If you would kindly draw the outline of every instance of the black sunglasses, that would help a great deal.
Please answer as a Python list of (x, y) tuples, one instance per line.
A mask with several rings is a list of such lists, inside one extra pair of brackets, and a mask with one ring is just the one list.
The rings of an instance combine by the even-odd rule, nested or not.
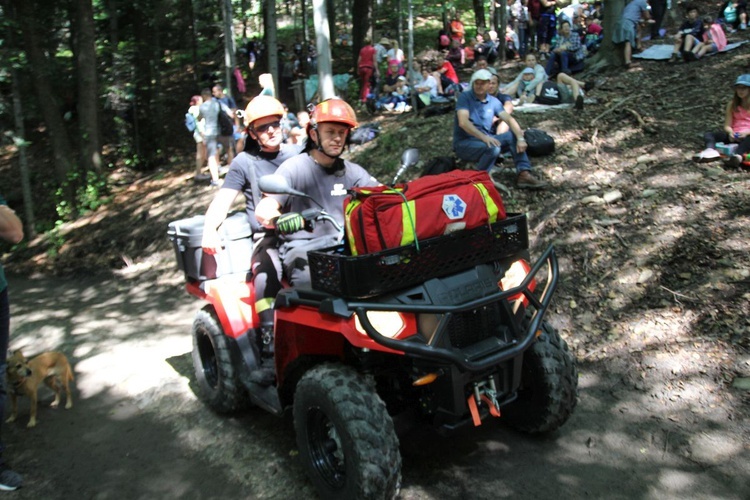
[(272, 122), (254, 127), (254, 130), (260, 133), (264, 133), (266, 132), (272, 127), (275, 129), (279, 129), (281, 124), (280, 125), (280, 121), (277, 120)]

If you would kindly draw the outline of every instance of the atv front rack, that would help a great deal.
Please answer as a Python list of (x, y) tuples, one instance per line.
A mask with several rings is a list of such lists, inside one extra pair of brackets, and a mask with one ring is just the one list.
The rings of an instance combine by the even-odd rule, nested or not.
[[(366, 334), (377, 343), (393, 350), (422, 358), (456, 365), (468, 371), (478, 371), (519, 356), (531, 345), (541, 327), (542, 321), (558, 285), (559, 267), (554, 248), (551, 244), (533, 266), (525, 278), (518, 286), (505, 290), (498, 290), (455, 305), (410, 304), (376, 301), (354, 301), (313, 292), (294, 291), (277, 298), (278, 306), (304, 305), (317, 307), (321, 312), (346, 317), (356, 314)], [(449, 348), (428, 344), (418, 335), (402, 340), (390, 338), (383, 335), (372, 325), (367, 316), (367, 311), (392, 311), (415, 314), (428, 313), (443, 315), (445, 319), (440, 324), (433, 338), (440, 336), (453, 315), (478, 309), (500, 301), (512, 300), (517, 296), (523, 296), (528, 302), (527, 310), (534, 309), (527, 328), (511, 342), (504, 342), (496, 337), (488, 337), (479, 344), (465, 349), (454, 347)], [(546, 264), (547, 278), (544, 289), (538, 298), (532, 290), (531, 284), (535, 277)]]

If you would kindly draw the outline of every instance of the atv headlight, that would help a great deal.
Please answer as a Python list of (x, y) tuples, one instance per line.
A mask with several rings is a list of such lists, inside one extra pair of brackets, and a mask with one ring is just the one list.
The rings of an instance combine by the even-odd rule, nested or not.
[(419, 314), (417, 317), (417, 324), (419, 333), (423, 336), (427, 343), (430, 344), (444, 315), (432, 314)]
[[(366, 314), (368, 319), (377, 332), (386, 337), (390, 338), (394, 338), (404, 330), (405, 326), (405, 322), (401, 314), (391, 311), (367, 311)], [(358, 315), (355, 315), (355, 327), (357, 331), (366, 336), (367, 334), (361, 323)]]

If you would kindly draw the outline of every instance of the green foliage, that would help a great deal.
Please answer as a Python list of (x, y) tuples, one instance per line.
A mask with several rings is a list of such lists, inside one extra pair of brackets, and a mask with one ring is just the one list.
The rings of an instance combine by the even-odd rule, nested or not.
[[(106, 176), (90, 171), (83, 175), (78, 172), (70, 172), (66, 180), (55, 192), (57, 214), (59, 218), (56, 224), (62, 221), (71, 220), (90, 211), (95, 210), (101, 206), (109, 203), (111, 194)], [(74, 198), (72, 202), (67, 199), (70, 192), (74, 193)]]

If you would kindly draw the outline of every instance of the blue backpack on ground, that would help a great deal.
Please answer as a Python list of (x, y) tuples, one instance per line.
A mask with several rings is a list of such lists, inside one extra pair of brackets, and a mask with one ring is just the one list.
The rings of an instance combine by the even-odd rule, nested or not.
[(188, 112), (185, 115), (185, 126), (190, 133), (191, 131), (191, 133), (195, 131), (197, 127), (197, 123), (195, 117), (195, 116)]

